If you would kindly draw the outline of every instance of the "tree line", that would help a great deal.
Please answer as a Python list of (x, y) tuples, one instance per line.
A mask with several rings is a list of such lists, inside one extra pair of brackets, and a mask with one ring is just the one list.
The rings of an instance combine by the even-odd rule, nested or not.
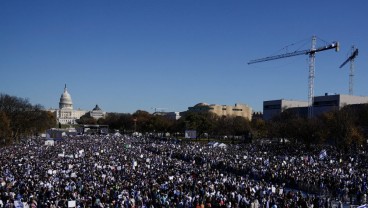
[(35, 135), (46, 130), (50, 128), (55, 127), (56, 123), (56, 119), (52, 113), (44, 110), (43, 106), (38, 104), (34, 105), (31, 104), (28, 99), (20, 98), (15, 96), (11, 96), (6, 94), (0, 94), (0, 146), (2, 146), (16, 142), (19, 142), (21, 138), (24, 138)]
[(272, 138), (284, 138), (291, 142), (301, 142), (308, 145), (313, 144), (331, 144), (345, 149), (368, 142), (368, 104), (361, 104), (357, 105), (348, 105), (340, 109), (336, 109), (322, 114), (310, 119), (299, 116), (296, 112), (286, 110), (278, 116), (274, 118), (266, 124), (267, 128), (267, 135)]
[(81, 117), (77, 122), (80, 124), (92, 124), (109, 125), (109, 129), (114, 129), (124, 133), (140, 132), (143, 133), (151, 133), (159, 135), (162, 135), (166, 133), (170, 133), (170, 135), (184, 135), (185, 130), (196, 130), (198, 137), (209, 137), (213, 138), (217, 137), (231, 136), (231, 137), (248, 135), (251, 130), (251, 123), (248, 119), (240, 117), (220, 117), (215, 114), (208, 112), (186, 112), (181, 118), (177, 120), (166, 117), (168, 116), (157, 114), (158, 115), (152, 114), (146, 111), (138, 110), (132, 114), (120, 113), (109, 113), (105, 118), (95, 119), (88, 114)]
[(106, 118), (95, 120), (91, 117), (87, 116), (80, 119), (90, 123), (87, 124), (102, 124), (109, 125), (110, 129), (117, 129), (124, 133), (130, 133), (136, 131), (144, 133), (147, 132), (164, 133), (168, 132), (172, 135), (179, 135), (183, 136), (184, 130), (197, 130), (197, 137), (208, 137), (213, 139), (226, 138), (233, 138), (246, 141), (267, 139), (268, 140), (277, 140), (283, 142), (303, 143), (308, 145), (315, 144), (330, 144), (344, 148), (349, 147), (367, 142), (368, 134), (368, 104), (362, 105), (346, 106), (341, 109), (326, 112), (311, 119), (306, 118), (291, 110), (285, 110), (279, 115), (268, 121), (258, 118), (250, 120), (240, 117), (222, 117), (209, 112), (187, 112), (178, 120), (173, 120), (161, 115), (154, 115), (147, 112), (139, 110), (132, 114), (109, 113)]
[[(179, 120), (171, 119), (159, 113), (155, 115), (145, 111), (139, 110), (133, 113), (108, 113), (106, 117), (97, 120), (90, 116), (88, 113), (76, 121), (80, 124), (95, 124), (108, 125), (111, 130), (118, 130), (122, 133), (131, 133), (135, 132), (148, 133), (159, 135), (166, 133), (177, 136), (183, 136), (186, 130), (196, 130), (198, 138), (222, 139), (227, 138), (242, 140), (246, 141), (268, 139), (277, 139), (281, 141), (299, 143), (304, 143), (308, 145), (315, 144), (323, 144), (327, 143), (344, 148), (360, 144), (367, 142), (368, 134), (368, 104), (363, 105), (350, 105), (345, 107), (324, 113), (311, 119), (306, 118), (289, 109), (284, 110), (281, 114), (268, 121), (258, 118), (254, 118), (251, 120), (241, 117), (224, 117), (208, 112), (185, 112)], [(53, 127), (57, 127), (56, 119), (53, 113), (46, 111), (40, 104), (33, 105), (26, 99), (4, 94), (0, 94), (0, 146), (14, 142), (18, 142), (21, 138), (45, 132), (45, 130)]]

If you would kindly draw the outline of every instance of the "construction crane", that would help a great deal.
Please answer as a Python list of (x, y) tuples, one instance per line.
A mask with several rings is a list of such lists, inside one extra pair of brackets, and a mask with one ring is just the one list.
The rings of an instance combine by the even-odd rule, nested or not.
[(308, 118), (311, 118), (313, 115), (313, 107), (314, 87), (315, 65), (315, 54), (318, 52), (324, 51), (326, 50), (335, 49), (335, 51), (339, 51), (339, 43), (337, 42), (332, 42), (331, 44), (316, 48), (316, 36), (313, 36), (312, 39), (311, 49), (304, 50), (291, 52), (283, 54), (252, 60), (248, 62), (248, 64), (252, 64), (262, 62), (278, 59), (290, 57), (300, 55), (309, 55), (309, 68), (308, 95)]
[(341, 68), (349, 62), (350, 62), (350, 66), (349, 83), (349, 95), (353, 95), (353, 85), (354, 69), (354, 61), (358, 54), (358, 49), (353, 46), (352, 45), (351, 54), (349, 58), (344, 62), (341, 64), (339, 68)]

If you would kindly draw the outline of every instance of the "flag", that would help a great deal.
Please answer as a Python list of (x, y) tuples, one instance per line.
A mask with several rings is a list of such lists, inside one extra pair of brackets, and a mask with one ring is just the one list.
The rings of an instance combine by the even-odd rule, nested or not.
[(264, 165), (269, 166), (269, 159), (267, 159), (264, 161)]
[(320, 153), (319, 155), (319, 159), (322, 160), (326, 158), (327, 156), (327, 152), (324, 148)]

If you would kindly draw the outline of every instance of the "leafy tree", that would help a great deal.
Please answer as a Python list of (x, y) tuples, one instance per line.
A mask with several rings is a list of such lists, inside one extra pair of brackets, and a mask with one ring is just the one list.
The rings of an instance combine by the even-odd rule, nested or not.
[(152, 125), (155, 131), (165, 133), (169, 131), (171, 131), (172, 127), (174, 124), (173, 120), (171, 120), (168, 118), (164, 116), (158, 115), (156, 115), (151, 117), (152, 123)]
[(299, 121), (295, 121), (295, 128), (299, 129), (297, 136), (297, 138), (301, 139), (301, 142), (304, 142), (308, 147), (312, 144), (324, 143), (324, 140), (323, 136), (324, 130), (320, 128), (324, 126), (323, 125), (320, 119), (316, 118), (308, 119), (304, 118), (300, 118)]
[(29, 122), (30, 123), (32, 124), (31, 128), (30, 126), (31, 132), (37, 133), (46, 131), (46, 130), (56, 126), (56, 119), (53, 113), (43, 110), (43, 108), (42, 106), (38, 106), (36, 105), (34, 110), (28, 113), (31, 114)]
[(151, 132), (153, 129), (152, 122), (151, 124), (150, 120), (152, 116), (149, 112), (141, 110), (137, 110), (132, 116), (136, 126), (135, 129), (136, 131), (141, 132)]
[(183, 134), (185, 132), (186, 128), (186, 123), (184, 119), (185, 118), (180, 118), (180, 119), (173, 121), (173, 125), (171, 127), (171, 133), (178, 134)]
[(216, 123), (215, 134), (222, 137), (223, 138), (224, 136), (233, 135), (232, 129), (233, 127), (233, 121), (231, 117), (229, 117), (223, 116), (219, 118)]
[(267, 130), (267, 126), (266, 122), (262, 119), (252, 119), (251, 124), (251, 126), (252, 134), (255, 139), (259, 139), (266, 138), (268, 133)]
[(244, 117), (236, 116), (231, 118), (233, 121), (233, 135), (239, 136), (243, 136), (249, 134), (251, 130), (250, 121)]
[(92, 117), (89, 112), (85, 114), (75, 121), (79, 124), (90, 125), (95, 125), (97, 124), (97, 120)]
[(304, 129), (306, 120), (300, 117), (298, 114), (291, 110), (285, 109), (280, 115), (273, 118), (271, 122), (268, 123), (268, 129), (269, 137), (272, 138), (277, 138), (282, 139), (283, 142), (286, 139), (292, 142), (299, 142), (306, 129)]
[(346, 145), (357, 144), (362, 143), (363, 138), (363, 134), (359, 127), (356, 124), (357, 116), (354, 116), (350, 108), (342, 108), (344, 109), (329, 112), (325, 114), (325, 121), (329, 130), (329, 138), (331, 138), (334, 144), (340, 147), (346, 147)]
[(131, 114), (117, 113), (109, 113), (105, 118), (101, 118), (96, 122), (99, 124), (104, 125), (108, 125), (110, 129), (114, 129), (119, 130), (124, 133), (132, 132), (134, 128), (133, 119), (132, 115)]
[(218, 116), (210, 112), (206, 113), (200, 113), (200, 120), (199, 125), (197, 128), (197, 132), (199, 136), (201, 136), (205, 133), (208, 133), (209, 135), (213, 135), (214, 129), (216, 125), (215, 124), (218, 118)]
[(55, 125), (56, 123), (55, 119), (52, 114), (44, 110), (44, 108), (40, 105), (33, 105), (29, 103), (28, 99), (25, 99), (17, 97), (4, 94), (0, 94), (0, 111), (3, 113), (2, 118), (5, 123), (3, 124), (7, 127), (9, 122), (10, 134), (6, 133), (8, 141), (14, 142), (18, 142), (20, 138), (25, 137), (39, 133)]
[(364, 138), (368, 138), (368, 104), (364, 104), (362, 105), (353, 107), (355, 110), (352, 116), (355, 118), (355, 124), (360, 130), (363, 135)]
[(197, 136), (200, 137), (205, 133), (209, 133), (211, 135), (213, 134), (216, 123), (215, 123), (218, 118), (215, 114), (208, 112), (188, 112), (186, 115), (180, 118), (184, 120), (186, 129), (189, 130), (196, 130), (197, 132)]
[(120, 114), (119, 118), (118, 122), (119, 121), (121, 127), (120, 128), (123, 132), (127, 132), (125, 131), (132, 132), (134, 129), (134, 122), (133, 118), (131, 114)]
[(10, 141), (9, 141), (11, 133), (10, 122), (5, 113), (1, 111), (0, 112), (0, 145), (5, 145), (10, 143)]
[(118, 121), (119, 119), (119, 114), (115, 113), (110, 113), (108, 114), (107, 114), (105, 118), (102, 118), (98, 120), (98, 123), (102, 125), (108, 125), (110, 129), (120, 129), (121, 126)]

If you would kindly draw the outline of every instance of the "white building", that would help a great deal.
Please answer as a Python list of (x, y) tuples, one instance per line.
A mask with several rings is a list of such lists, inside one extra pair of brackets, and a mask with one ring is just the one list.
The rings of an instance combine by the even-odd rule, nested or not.
[(76, 124), (76, 120), (87, 113), (87, 111), (81, 110), (80, 109), (76, 110), (73, 109), (73, 103), (70, 95), (67, 90), (66, 85), (65, 86), (64, 91), (61, 96), (60, 99), (59, 105), (59, 109), (52, 109), (49, 111), (53, 112), (56, 118), (58, 123), (63, 124)]
[(90, 112), (90, 116), (97, 120), (100, 118), (104, 118), (106, 116), (106, 112), (103, 112), (97, 104), (94, 109), (91, 111)]
[(176, 120), (180, 119), (181, 115), (180, 117), (180, 112), (155, 112), (151, 115), (157, 116), (155, 115), (160, 116), (162, 116), (172, 120)]

